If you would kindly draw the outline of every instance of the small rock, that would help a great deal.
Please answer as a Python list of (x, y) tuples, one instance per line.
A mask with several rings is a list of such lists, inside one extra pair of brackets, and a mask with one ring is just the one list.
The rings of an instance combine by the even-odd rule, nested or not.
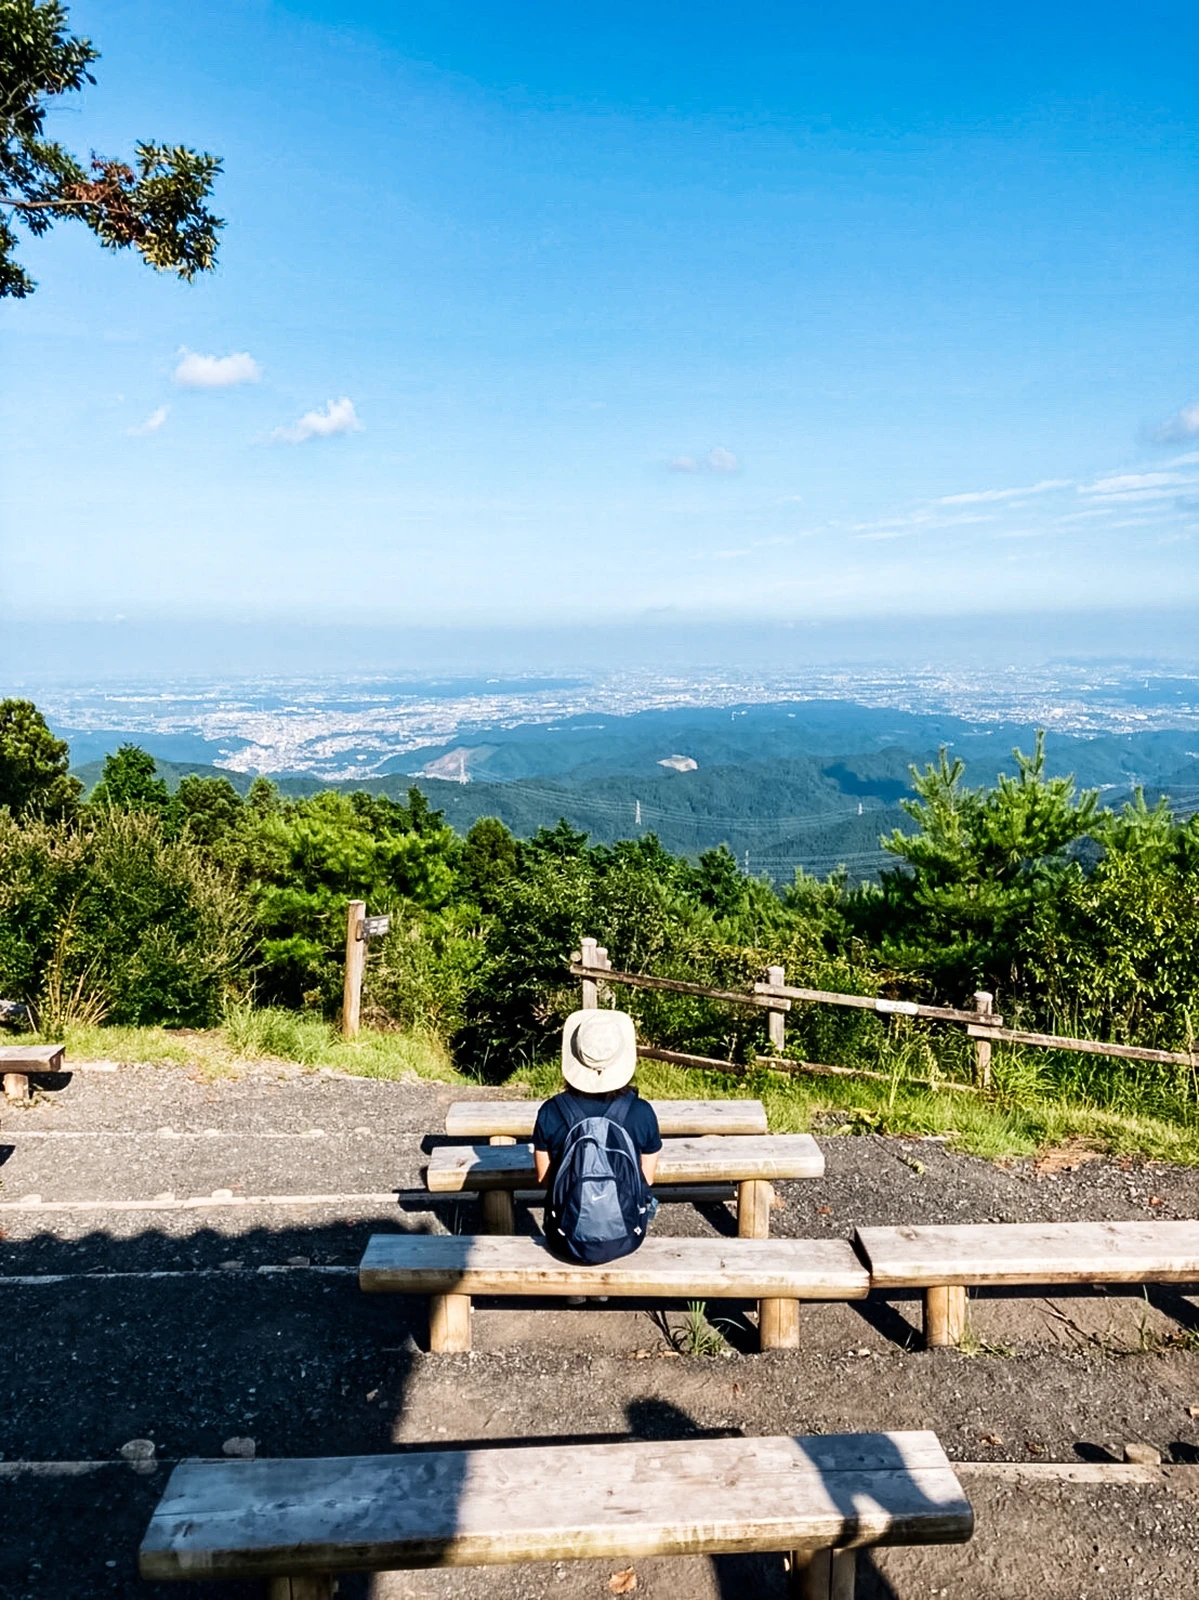
[(120, 1447), (119, 1455), (128, 1462), (133, 1470), (143, 1476), (155, 1472), (155, 1443), (148, 1439), (132, 1439)]
[(1161, 1465), (1161, 1454), (1159, 1450), (1152, 1446), (1142, 1442), (1128, 1442), (1123, 1445), (1123, 1460), (1128, 1463), (1144, 1465)]
[(226, 1188), (213, 1190), (210, 1198), (214, 1201), (232, 1201), (233, 1197), (233, 1190)]
[(309, 1256), (303, 1255), (296, 1255), (291, 1257), (287, 1258), (287, 1265), (293, 1267), (307, 1267), (311, 1265), (311, 1260)]
[(238, 1271), (242, 1270), (244, 1264), (241, 1259), (231, 1259), (219, 1263), (220, 1270), (229, 1271)]
[(253, 1438), (236, 1436), (228, 1439), (222, 1445), (223, 1454), (230, 1457), (244, 1459), (253, 1459), (256, 1454), (256, 1442)]

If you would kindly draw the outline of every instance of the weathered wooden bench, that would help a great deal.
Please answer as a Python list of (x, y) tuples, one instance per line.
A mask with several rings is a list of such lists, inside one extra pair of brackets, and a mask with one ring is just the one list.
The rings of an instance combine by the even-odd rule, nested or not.
[[(760, 1099), (732, 1100), (651, 1100), (663, 1137), (718, 1135), (765, 1135), (768, 1130), (765, 1110)], [(531, 1139), (541, 1101), (490, 1100), (451, 1103), (445, 1118), (445, 1131), (448, 1137), (471, 1139), (507, 1137), (523, 1140)]]
[(23, 1101), (29, 1098), (29, 1075), (63, 1071), (65, 1058), (65, 1044), (48, 1044), (44, 1045), (22, 1045), (0, 1046), (0, 1068), (5, 1096), (11, 1100)]
[[(654, 1186), (737, 1184), (738, 1234), (745, 1238), (766, 1238), (769, 1233), (769, 1213), (773, 1194), (771, 1180), (823, 1177), (825, 1160), (815, 1140), (808, 1134), (745, 1136), (728, 1135), (664, 1139)], [(444, 1146), (432, 1151), (426, 1170), (426, 1186), (431, 1193), (478, 1191), (501, 1198), (506, 1204), (485, 1210), (485, 1232), (510, 1233), (514, 1226), (512, 1195), (515, 1190), (537, 1189), (531, 1144), (509, 1144)]]
[(865, 1299), (870, 1279), (847, 1240), (729, 1240), (717, 1238), (648, 1238), (636, 1253), (605, 1265), (583, 1266), (555, 1258), (540, 1237), (394, 1234), (372, 1234), (360, 1264), (359, 1280), (362, 1290), (430, 1296), (430, 1350), (459, 1353), (471, 1348), (471, 1297), (480, 1295), (547, 1297), (576, 1295), (665, 1299), (731, 1299), (759, 1301), (759, 1337), (762, 1349), (798, 1347), (798, 1301)]
[(849, 1600), (857, 1547), (965, 1542), (973, 1531), (973, 1512), (935, 1435), (929, 1431), (798, 1438), (735, 1438), (435, 1451), (334, 1459), (194, 1461), (175, 1467), (140, 1548), (139, 1571), (146, 1580), (268, 1579), (270, 1600), (330, 1600), (335, 1573), (593, 1559), (632, 1560), (657, 1556), (790, 1551), (793, 1595), (808, 1600)]
[(924, 1334), (928, 1346), (959, 1344), (965, 1328), (967, 1287), (1064, 1283), (1199, 1282), (1199, 1223), (1190, 1221), (1000, 1224), (857, 1229), (857, 1245), (870, 1269), (872, 1288), (911, 1287), (924, 1288)]

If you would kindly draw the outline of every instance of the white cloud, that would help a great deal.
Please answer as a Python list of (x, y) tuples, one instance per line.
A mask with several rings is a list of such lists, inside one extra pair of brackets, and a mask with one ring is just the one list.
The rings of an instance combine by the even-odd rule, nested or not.
[(1184, 407), (1157, 427), (1151, 431), (1151, 436), (1156, 442), (1173, 443), (1184, 441), (1199, 436), (1199, 401)]
[(169, 406), (165, 405), (159, 407), (154, 411), (141, 423), (131, 427), (127, 431), (128, 436), (137, 437), (149, 435), (159, 430), (165, 422), (169, 414)]
[(1090, 485), (1080, 487), (1080, 493), (1104, 497), (1139, 498), (1170, 498), (1177, 490), (1197, 481), (1174, 472), (1159, 471), (1155, 472), (1120, 474), (1102, 478)]
[(685, 456), (680, 456), (671, 461), (668, 465), (668, 470), (673, 472), (694, 473), (698, 470), (698, 463), (693, 457)]
[(363, 427), (356, 415), (353, 404), (347, 396), (337, 400), (329, 400), (323, 410), (313, 410), (306, 413), (293, 425), (275, 430), (273, 437), (284, 442), (298, 443), (311, 439), (363, 431)]
[(181, 386), (195, 388), (220, 388), (258, 381), (261, 375), (261, 367), (246, 351), (222, 357), (201, 355), (184, 349), (180, 352), (180, 359), (173, 375), (175, 382)]
[(937, 503), (943, 505), (957, 505), (1010, 500), (1026, 495), (1039, 494), (1072, 487), (1072, 480), (1043, 480), (1033, 485), (1016, 488), (970, 492), (941, 497)]

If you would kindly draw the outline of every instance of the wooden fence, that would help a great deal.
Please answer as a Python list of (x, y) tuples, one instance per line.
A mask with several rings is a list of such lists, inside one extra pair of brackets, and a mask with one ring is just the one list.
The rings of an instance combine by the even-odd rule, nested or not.
[[(973, 1009), (945, 1007), (787, 985), (783, 967), (768, 967), (764, 980), (755, 982), (751, 990), (719, 990), (686, 981), (613, 970), (606, 948), (587, 937), (572, 955), (569, 971), (581, 980), (581, 1005), (585, 1010), (597, 1007), (601, 983), (701, 997), (765, 1011), (769, 1054), (756, 1056), (757, 1064), (781, 1070), (891, 1080), (887, 1073), (786, 1059), (786, 1017), (794, 1001), (873, 1011), (876, 1015), (921, 1018), (963, 1026), (976, 1047), (973, 1083), (915, 1078), (905, 1080), (925, 1087), (969, 1092), (990, 1090), (992, 1083), (991, 1059), (994, 1042), (1007, 1042), (1159, 1063), (1199, 1066), (1199, 1052), (1174, 1052), (1004, 1028), (1002, 1016), (993, 1009), (993, 995), (985, 991), (975, 992)], [(639, 1044), (638, 1055), (681, 1065), (737, 1071), (740, 1064)]]

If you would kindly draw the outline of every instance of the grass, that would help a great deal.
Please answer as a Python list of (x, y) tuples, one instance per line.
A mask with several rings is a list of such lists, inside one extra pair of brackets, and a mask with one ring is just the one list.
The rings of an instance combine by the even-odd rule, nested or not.
[(200, 1030), (153, 1027), (85, 1026), (68, 1027), (62, 1036), (69, 1060), (113, 1060), (121, 1063), (187, 1067), (212, 1078), (235, 1076), (249, 1063), (294, 1063), (310, 1070), (328, 1069), (362, 1077), (403, 1081), (417, 1079), (466, 1084), (468, 1080), (457, 1072), (443, 1043), (429, 1035), (364, 1029), (355, 1040), (345, 1040), (323, 1019), (278, 1009), (237, 1006), (231, 1008), (222, 1027)]
[(683, 1354), (699, 1357), (713, 1357), (724, 1353), (729, 1348), (723, 1336), (708, 1320), (706, 1302), (700, 1301), (690, 1301), (678, 1341)]
[[(942, 1139), (952, 1149), (993, 1160), (1031, 1157), (1074, 1140), (1111, 1156), (1199, 1167), (1199, 1119), (1057, 1096), (1045, 1077), (997, 1073), (998, 1090), (992, 1097), (922, 1089), (898, 1079), (886, 1082), (789, 1074), (758, 1068), (742, 1074), (685, 1068), (646, 1059), (639, 1064), (637, 1082), (644, 1096), (662, 1098), (758, 1097), (765, 1103), (770, 1128), (777, 1132), (814, 1131), (822, 1137), (868, 1133)], [(431, 1034), (363, 1030), (355, 1041), (343, 1040), (329, 1023), (305, 1013), (232, 1005), (222, 1027), (204, 1030), (79, 1025), (65, 1030), (68, 1059), (103, 1059), (191, 1068), (211, 1077), (236, 1075), (248, 1063), (288, 1062), (312, 1070), (325, 1068), (358, 1076), (399, 1081), (421, 1079), (471, 1086), (479, 1081), (456, 1068), (445, 1045)], [(561, 1088), (559, 1063), (549, 1060), (520, 1068), (507, 1085), (541, 1097)]]

